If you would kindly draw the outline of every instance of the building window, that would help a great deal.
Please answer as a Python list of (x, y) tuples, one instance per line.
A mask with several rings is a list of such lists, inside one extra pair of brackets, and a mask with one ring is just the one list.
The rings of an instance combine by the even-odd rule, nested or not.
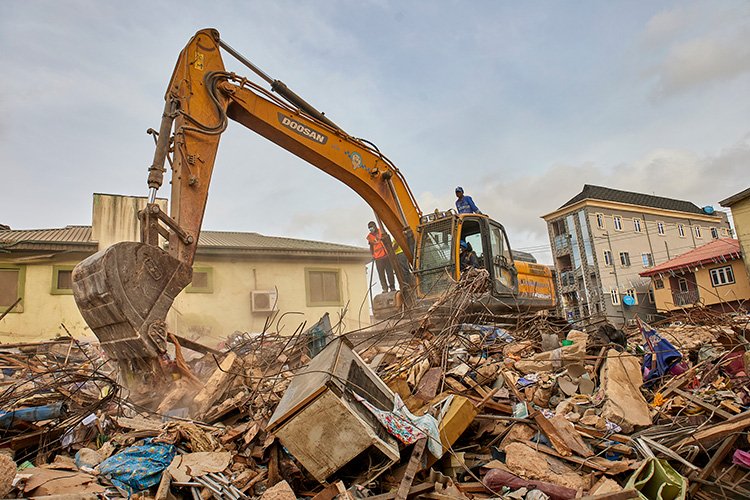
[(651, 304), (655, 303), (655, 297), (653, 288), (649, 288), (648, 291), (648, 300)]
[(694, 233), (696, 238), (702, 238), (701, 229), (701, 227), (699, 226), (694, 226)]
[(631, 288), (632, 289), (628, 289), (625, 293), (625, 295), (632, 297), (636, 305), (638, 304), (638, 300), (636, 290)]
[(728, 237), (729, 235), (729, 229), (725, 228), (722, 228), (721, 231), (723, 236)]
[(622, 230), (622, 220), (621, 216), (614, 216), (613, 218), (614, 222), (614, 226), (615, 230), (620, 231)]
[(193, 275), (191, 284), (185, 289), (186, 293), (213, 293), (213, 269), (210, 267), (193, 267)]
[(604, 224), (604, 215), (600, 213), (597, 213), (596, 215), (596, 219), (597, 227), (601, 229), (604, 229), (605, 225)]
[(23, 301), (25, 285), (25, 266), (20, 266), (2, 265), (0, 268), (0, 315), (10, 308), (20, 298), (21, 300), (9, 313), (19, 313), (23, 312)]
[(306, 280), (307, 306), (343, 305), (342, 295), (341, 297), (340, 274), (339, 269), (305, 269)]
[(655, 278), (653, 281), (654, 287), (656, 289), (663, 289), (664, 287), (664, 283), (663, 279), (659, 278)]
[(624, 267), (629, 267), (631, 264), (629, 254), (629, 252), (621, 252), (619, 253), (621, 264)]
[(608, 250), (604, 250), (604, 261), (606, 266), (611, 266), (613, 265), (612, 252)]
[(639, 233), (642, 231), (641, 226), (641, 220), (637, 218), (634, 218), (633, 221), (634, 231)]
[(686, 278), (679, 278), (678, 281), (678, 288), (681, 293), (684, 293), (689, 291), (689, 289), (688, 282)]
[(683, 224), (678, 224), (677, 227), (679, 236), (683, 238), (685, 237), (685, 233), (684, 226)]
[(719, 238), (719, 233), (718, 228), (715, 227), (711, 227), (710, 230), (712, 238), (717, 239)]
[(73, 293), (72, 286), (72, 271), (75, 266), (70, 265), (66, 266), (53, 266), (52, 284), (50, 293), (54, 295), (67, 295)]
[(732, 267), (730, 266), (726, 266), (724, 267), (716, 268), (710, 270), (711, 282), (714, 287), (731, 284), (735, 283)]
[(611, 301), (613, 305), (619, 305), (620, 301), (619, 293), (617, 289), (610, 289), (610, 291)]
[(657, 231), (659, 235), (665, 235), (665, 228), (664, 223), (660, 221), (661, 222), (657, 222)]
[(654, 263), (653, 257), (651, 253), (642, 253), (642, 259), (643, 267), (646, 268), (653, 267)]

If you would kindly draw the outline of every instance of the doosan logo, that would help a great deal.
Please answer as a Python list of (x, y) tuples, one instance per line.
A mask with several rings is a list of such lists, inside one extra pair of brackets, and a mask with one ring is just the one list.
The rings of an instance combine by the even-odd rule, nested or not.
[(328, 137), (321, 133), (308, 127), (302, 123), (299, 122), (280, 113), (278, 113), (278, 118), (280, 123), (287, 128), (320, 144), (326, 144)]

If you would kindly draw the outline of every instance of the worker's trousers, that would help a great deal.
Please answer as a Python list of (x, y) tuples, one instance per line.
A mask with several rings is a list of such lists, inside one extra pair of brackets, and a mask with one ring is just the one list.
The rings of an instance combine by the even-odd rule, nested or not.
[(395, 286), (394, 271), (388, 256), (383, 257), (375, 260), (379, 278), (383, 292), (390, 291), (388, 290), (395, 291), (396, 287)]

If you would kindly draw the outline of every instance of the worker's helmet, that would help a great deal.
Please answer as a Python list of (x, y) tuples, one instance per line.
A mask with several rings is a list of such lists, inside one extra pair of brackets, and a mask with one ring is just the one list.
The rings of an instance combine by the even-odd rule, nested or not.
[(376, 223), (374, 221), (370, 221), (369, 223), (368, 221), (368, 228), (372, 227), (375, 228), (377, 227)]
[(463, 249), (468, 249), (468, 244), (465, 240), (461, 240), (460, 243), (460, 247)]
[(455, 188), (455, 192), (458, 193), (463, 193), (464, 191), (462, 187), (460, 186), (458, 186)]

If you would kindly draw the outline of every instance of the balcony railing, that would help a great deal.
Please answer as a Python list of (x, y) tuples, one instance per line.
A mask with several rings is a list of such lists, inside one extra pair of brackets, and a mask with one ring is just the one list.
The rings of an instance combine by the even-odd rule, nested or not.
[(556, 250), (560, 250), (565, 249), (570, 247), (570, 234), (562, 234), (554, 237), (554, 245)]
[(681, 306), (692, 305), (699, 301), (700, 297), (698, 290), (690, 290), (685, 292), (673, 292), (672, 295), (673, 299), (673, 303), (677, 306)]
[(573, 286), (576, 284), (575, 275), (573, 271), (563, 271), (560, 276), (561, 280), (561, 285), (564, 287), (569, 286)]

